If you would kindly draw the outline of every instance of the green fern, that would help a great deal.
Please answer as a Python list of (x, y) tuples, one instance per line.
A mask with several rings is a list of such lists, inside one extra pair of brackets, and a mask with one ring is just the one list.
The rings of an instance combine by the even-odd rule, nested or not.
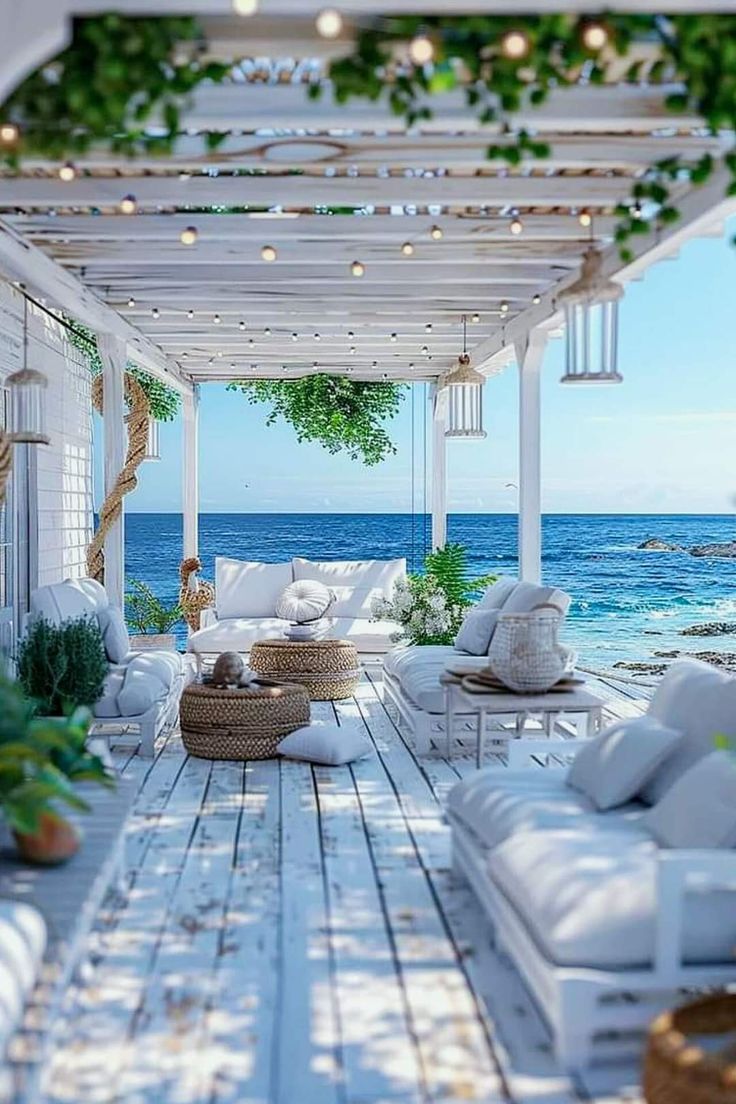
[(496, 577), (490, 574), (474, 578), (467, 578), (467, 549), (462, 543), (448, 543), (444, 547), (428, 553), (425, 559), (425, 573), (435, 579), (440, 589), (445, 593), (449, 605), (467, 608), (478, 598), (483, 590), (494, 582)]
[(139, 580), (130, 579), (130, 589), (125, 596), (127, 621), (139, 634), (146, 634), (152, 631), (159, 634), (166, 634), (182, 619), (183, 611), (178, 602), (167, 605), (158, 598), (147, 584)]

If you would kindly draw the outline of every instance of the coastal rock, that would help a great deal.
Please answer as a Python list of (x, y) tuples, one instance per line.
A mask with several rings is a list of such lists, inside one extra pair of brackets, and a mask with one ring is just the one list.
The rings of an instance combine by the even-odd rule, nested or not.
[(695, 652), (674, 651), (670, 652), (655, 652), (653, 661), (618, 661), (613, 664), (614, 668), (626, 670), (636, 675), (663, 675), (669, 666), (669, 662), (661, 662), (660, 659), (674, 660), (680, 658), (696, 659), (736, 674), (736, 653), (705, 651)]
[(612, 668), (626, 670), (635, 675), (660, 675), (664, 673), (667, 668), (668, 664), (664, 663), (635, 661), (626, 661), (622, 660), (614, 663)]
[(665, 541), (659, 538), (649, 538), (637, 546), (638, 550), (673, 552), (683, 551), (681, 546)]
[(736, 559), (736, 541), (730, 541), (731, 542), (714, 543), (695, 546), (689, 549), (690, 554), (696, 557), (716, 557)]
[(704, 637), (730, 635), (736, 635), (736, 622), (710, 622), (691, 626), (682, 630), (679, 635)]

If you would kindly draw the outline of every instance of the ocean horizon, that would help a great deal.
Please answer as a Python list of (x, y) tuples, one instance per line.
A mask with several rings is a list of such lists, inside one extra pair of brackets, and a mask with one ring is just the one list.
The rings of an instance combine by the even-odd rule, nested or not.
[[(638, 544), (655, 537), (684, 548), (736, 539), (736, 517), (730, 514), (550, 513), (543, 516), (543, 582), (565, 589), (573, 599), (563, 638), (579, 651), (581, 663), (604, 669), (621, 660), (646, 660), (658, 652), (710, 650), (735, 651), (733, 637), (716, 637), (700, 640), (680, 635), (685, 628), (708, 621), (736, 621), (736, 560), (713, 557), (699, 558), (684, 552), (654, 552), (639, 550)], [(298, 555), (313, 559), (350, 559), (406, 557), (410, 570), (420, 570), (431, 539), (431, 518), (428, 514), (295, 512), (262, 513), (244, 512), (201, 512), (200, 517), (200, 553), (204, 578), (213, 579), (215, 555), (278, 563)], [(182, 514), (177, 512), (127, 512), (126, 517), (126, 574), (149, 584), (160, 597), (172, 599), (178, 591), (178, 570), (182, 555)], [(491, 572), (514, 574), (518, 567), (516, 513), (448, 514), (448, 539), (466, 545), (471, 575)], [(179, 646), (185, 645), (185, 629), (178, 630)]]

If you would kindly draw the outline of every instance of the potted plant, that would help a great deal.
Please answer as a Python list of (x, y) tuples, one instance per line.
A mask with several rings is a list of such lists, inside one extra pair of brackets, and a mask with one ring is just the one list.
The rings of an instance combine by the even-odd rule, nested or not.
[(163, 649), (176, 650), (176, 637), (170, 630), (182, 619), (183, 613), (182, 608), (178, 601), (167, 604), (157, 597), (146, 583), (135, 579), (130, 579), (130, 589), (126, 594), (126, 619), (137, 635), (131, 635), (131, 646), (136, 650), (153, 649)]
[(80, 705), (92, 710), (102, 696), (109, 667), (100, 630), (95, 617), (82, 617), (57, 625), (42, 619), (34, 620), (20, 643), (17, 658), (17, 670), (18, 680), (26, 696), (34, 705), (37, 714), (46, 717), (67, 717)]
[(101, 760), (87, 749), (86, 742), (92, 715), (85, 707), (76, 708), (69, 716), (55, 718), (38, 716), (19, 684), (0, 671), (0, 812), (14, 836), (20, 855), (29, 862), (47, 865), (60, 863), (72, 857), (80, 847), (81, 831), (64, 816), (59, 807), (64, 806), (83, 812), (90, 808), (74, 789), (78, 782), (90, 781), (109, 786), (115, 785)]

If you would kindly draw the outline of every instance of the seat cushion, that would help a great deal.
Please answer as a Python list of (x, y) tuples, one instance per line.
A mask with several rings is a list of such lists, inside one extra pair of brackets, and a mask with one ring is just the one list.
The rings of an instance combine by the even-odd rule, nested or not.
[(591, 832), (613, 827), (624, 829), (635, 826), (647, 808), (640, 803), (633, 803), (606, 814), (598, 813), (590, 799), (584, 794), (567, 786), (565, 769), (529, 770), (511, 770), (500, 767), (491, 767), (477, 772), (454, 786), (449, 794), (447, 803), (449, 811), (485, 848), (493, 848), (514, 834), (521, 831), (584, 827)]
[(330, 615), (338, 618), (371, 619), (373, 600), (380, 597), (391, 598), (395, 582), (406, 575), (406, 560), (402, 558), (388, 561), (373, 560), (359, 561), (313, 561), (295, 557), (293, 561), (294, 579), (312, 579), (322, 583), (335, 593), (335, 601), (330, 610)]
[(123, 685), (118, 695), (118, 712), (121, 717), (136, 717), (145, 713), (155, 705), (165, 700), (168, 694), (168, 688), (155, 674), (129, 668), (126, 672)]
[(415, 706), (427, 713), (440, 714), (445, 711), (445, 692), (440, 680), (449, 662), (458, 661), (466, 668), (480, 669), (488, 664), (487, 656), (471, 656), (460, 652), (452, 646), (430, 645), (417, 645), (396, 649), (390, 653), (391, 663), (384, 661), (384, 668), (397, 679), (403, 692)]
[(391, 649), (384, 658), (384, 670), (389, 674), (398, 678), (403, 670), (414, 663), (424, 658), (428, 661), (441, 661), (443, 670), (447, 662), (453, 659), (457, 660), (461, 655), (453, 645), (400, 645)]
[(672, 756), (668, 757), (642, 791), (643, 800), (655, 805), (690, 766), (714, 750), (717, 736), (725, 736), (736, 740), (736, 678), (706, 664), (693, 660), (681, 660), (671, 665), (658, 686), (648, 712), (650, 716), (683, 733), (683, 738)]
[(392, 635), (400, 631), (400, 626), (390, 621), (373, 621), (367, 618), (335, 617), (331, 619), (331, 626), (327, 635), (334, 638), (348, 640), (355, 645), (359, 652), (370, 654), (383, 654), (393, 648)]
[(519, 584), (518, 579), (504, 576), (500, 576), (484, 593), (478, 604), (478, 608), (500, 610), (515, 590)]
[[(654, 956), (656, 917), (657, 845), (645, 832), (628, 829), (596, 832), (569, 830), (517, 832), (489, 854), (486, 867), (492, 880), (509, 901), (546, 958), (560, 966), (617, 969), (630, 969), (651, 966)], [(736, 943), (736, 910), (733, 906), (733, 894), (725, 891), (691, 892), (685, 901), (683, 958), (689, 963), (732, 962)]]
[(226, 620), (236, 618), (274, 618), (277, 601), (284, 590), (293, 580), (291, 562), (273, 564), (260, 562), (242, 561), (226, 557), (216, 557), (215, 563), (216, 589), (216, 604), (218, 620)]
[(127, 660), (127, 666), (129, 670), (140, 671), (158, 678), (168, 690), (171, 686), (175, 678), (181, 674), (183, 667), (183, 660), (179, 653), (171, 651), (146, 650), (142, 652), (130, 653)]
[(642, 820), (642, 824), (665, 848), (733, 848), (736, 844), (736, 762), (731, 754), (721, 751), (715, 751), (698, 761), (677, 780), (657, 805), (650, 809)]
[(39, 976), (47, 939), (46, 925), (40, 912), (30, 904), (7, 900), (0, 900), (0, 1063), (4, 1056), (11, 1037), (21, 1024), (25, 1003)]
[(118, 701), (118, 697), (123, 687), (127, 668), (121, 666), (110, 669), (105, 679), (102, 696), (94, 706), (94, 716), (101, 719), (108, 718), (114, 718), (120, 716)]
[(233, 651), (244, 652), (249, 651), (253, 644), (260, 639), (278, 639), (284, 637), (290, 625), (288, 621), (273, 617), (267, 618), (233, 618), (220, 620), (190, 635), (187, 646), (188, 651), (201, 654), (219, 654), (224, 651)]
[(582, 745), (576, 756), (568, 775), (568, 785), (583, 792), (599, 810), (611, 809), (635, 797), (669, 755), (673, 754), (682, 738), (682, 733), (661, 723), (649, 715), (619, 720)]

